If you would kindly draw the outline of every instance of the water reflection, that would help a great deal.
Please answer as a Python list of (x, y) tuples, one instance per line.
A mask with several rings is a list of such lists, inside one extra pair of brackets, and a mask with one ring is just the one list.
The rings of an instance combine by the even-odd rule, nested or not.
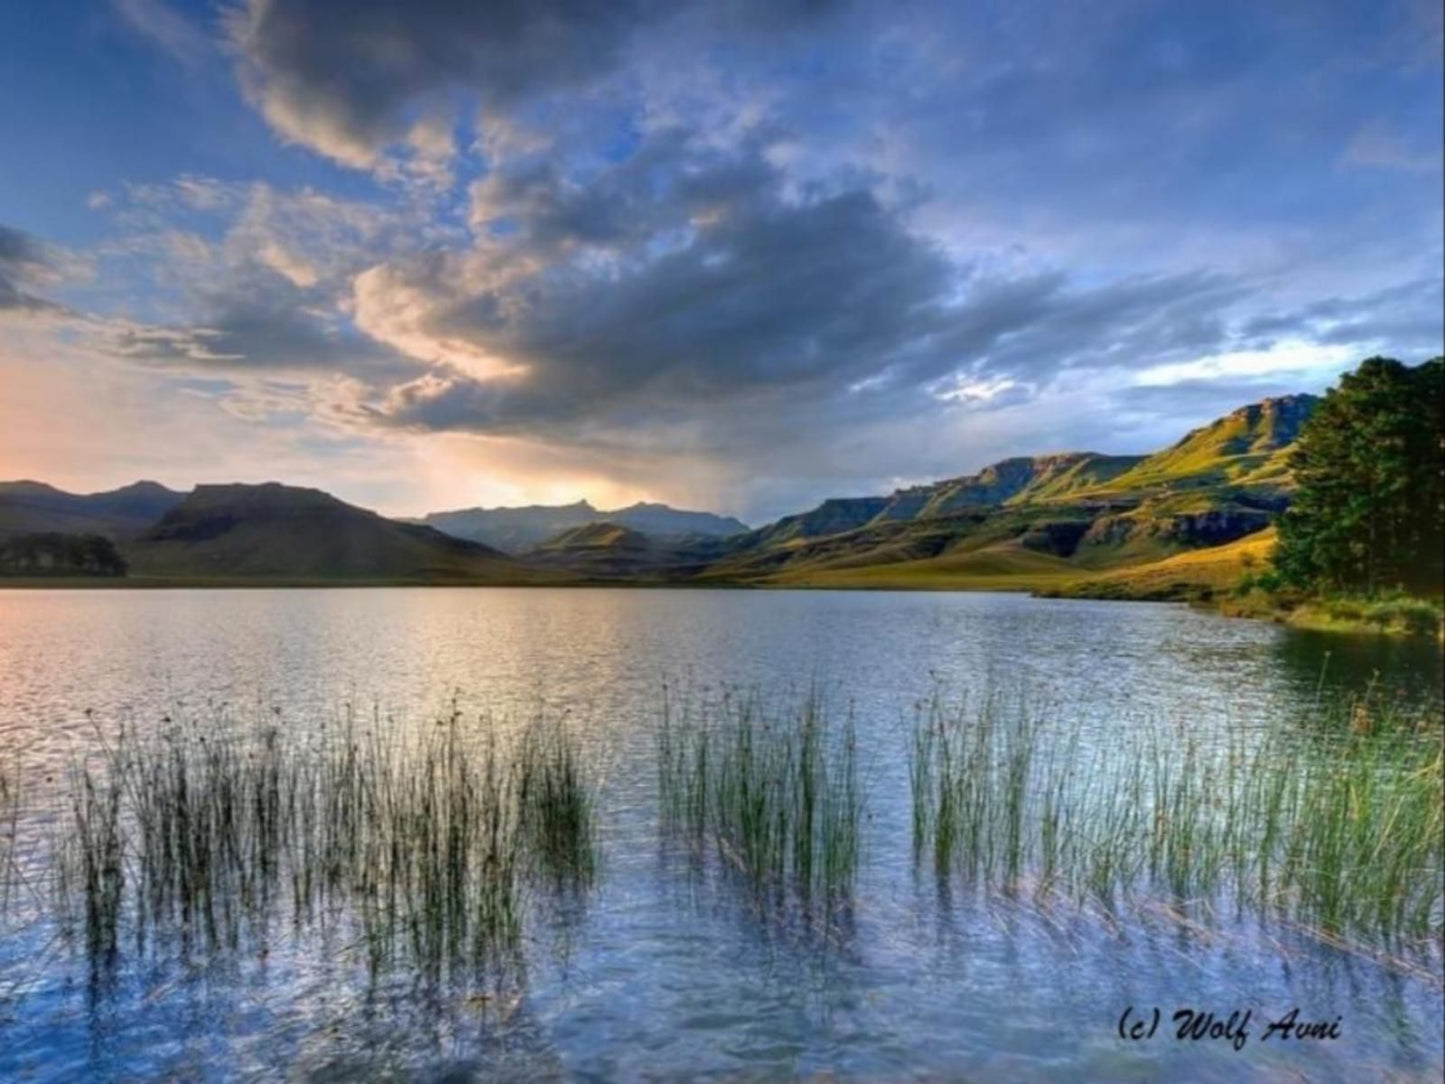
[(1386, 635), (1351, 635), (1285, 628), (1273, 640), (1271, 654), (1283, 679), (1288, 682), (1295, 697), (1302, 702), (1370, 696), (1406, 711), (1438, 714), (1445, 668), (1440, 645), (1427, 638), (1408, 638)]

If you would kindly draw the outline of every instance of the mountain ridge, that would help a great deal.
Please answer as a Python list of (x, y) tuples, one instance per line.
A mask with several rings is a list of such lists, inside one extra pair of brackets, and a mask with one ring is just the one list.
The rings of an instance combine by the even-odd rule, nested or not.
[(704, 512), (677, 509), (657, 502), (641, 502), (611, 511), (599, 510), (585, 499), (563, 505), (536, 505), (490, 508), (478, 507), (431, 513), (413, 520), (457, 537), (477, 541), (509, 554), (519, 555), (545, 543), (562, 531), (590, 523), (607, 522), (659, 537), (679, 538), (688, 536), (719, 537), (747, 532), (748, 526), (737, 519)]
[[(460, 510), (396, 521), (346, 503), (320, 490), (279, 485), (203, 485), (184, 495), (147, 481), (83, 497), (37, 482), (0, 483), (0, 539), (17, 531), (103, 533), (114, 538), (138, 579), (174, 578), (348, 582), (624, 582), (817, 586), (1047, 586), (1235, 542), (1268, 527), (1289, 501), (1288, 450), (1319, 399), (1299, 394), (1247, 404), (1185, 434), (1168, 447), (1147, 455), (1065, 452), (1007, 457), (966, 474), (877, 496), (833, 498), (751, 530), (735, 519), (643, 501), (608, 513), (581, 499), (569, 505)], [(472, 516), (475, 531), (503, 537), (514, 552), (460, 534)], [(138, 521), (159, 508), (151, 523)]]
[(70, 493), (47, 483), (29, 480), (0, 483), (0, 540), (24, 534), (48, 533), (95, 534), (116, 541), (141, 533), (185, 497), (185, 493), (168, 489), (153, 481), (139, 481), (116, 489), (87, 494)]

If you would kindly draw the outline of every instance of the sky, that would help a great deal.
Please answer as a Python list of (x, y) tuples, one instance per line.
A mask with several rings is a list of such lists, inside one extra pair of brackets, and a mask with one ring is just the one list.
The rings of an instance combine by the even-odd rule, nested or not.
[(1006, 456), (1074, 450), (1149, 452), (1233, 408), (1269, 395), (1321, 390), (1372, 353), (1417, 363), (1443, 350), (1442, 6), (1434, 0), (863, 2), (816, 0), (492, 0), (81, 0), (0, 5), (0, 478), (33, 478), (85, 493), (148, 477), (180, 489), (202, 482), (282, 480), (399, 516), (473, 505), (658, 500), (763, 522), (831, 496), (859, 496), (970, 472)]

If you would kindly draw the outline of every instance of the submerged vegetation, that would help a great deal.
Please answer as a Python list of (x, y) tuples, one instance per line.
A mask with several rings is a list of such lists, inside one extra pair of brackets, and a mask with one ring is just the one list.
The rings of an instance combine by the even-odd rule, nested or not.
[(499, 971), (517, 960), (529, 885), (562, 881), (586, 885), (596, 869), (593, 799), (570, 735), (559, 724), (537, 721), (510, 738), (482, 719), (473, 726), (456, 711), (419, 736), (398, 737), (349, 718), (336, 733), (299, 737), (276, 718), (263, 725), (233, 725), (230, 719), (167, 723), (158, 733), (142, 735), (131, 725), (101, 739), (101, 754), (74, 764), (67, 821), (57, 846), (56, 899), (66, 927), (81, 933), (92, 960), (112, 959), (128, 936), (137, 948), (178, 937), (182, 948), (234, 948), (246, 932), (264, 935), (270, 922), (285, 916), (296, 926), (343, 927), (374, 970), (404, 960), (426, 974)]
[(919, 713), (911, 761), (915, 855), (930, 857), (939, 875), (990, 888), (1117, 900), (1129, 896), (1165, 897), (1187, 906), (1206, 908), (1229, 902), (1331, 934), (1363, 934), (1385, 939), (1439, 939), (1442, 930), (1443, 760), (1438, 729), (1423, 734), (1411, 723), (1358, 705), (1331, 724), (1330, 736), (1304, 741), (1273, 731), (1235, 736), (1219, 748), (1182, 729), (1121, 733), (1091, 740), (1084, 756), (1080, 729), (1060, 733), (1033, 713), (1005, 714), (995, 699), (948, 710), (937, 699)]
[(817, 694), (809, 696), (798, 706), (775, 710), (755, 695), (727, 698), (676, 719), (666, 709), (656, 732), (660, 806), (665, 831), (687, 842), (697, 855), (710, 843), (725, 866), (737, 871), (756, 892), (779, 902), (791, 898), (804, 904), (839, 901), (851, 894), (862, 851), (863, 795), (859, 779), (856, 735), (851, 717), (835, 725)]

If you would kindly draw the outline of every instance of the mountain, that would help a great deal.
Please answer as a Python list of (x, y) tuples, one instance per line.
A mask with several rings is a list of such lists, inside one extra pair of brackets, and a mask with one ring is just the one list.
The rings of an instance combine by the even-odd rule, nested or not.
[(1025, 503), (1034, 500), (1060, 499), (1107, 483), (1137, 465), (1144, 457), (1108, 456), (1086, 452), (1010, 458), (988, 466), (977, 473), (927, 485), (896, 491), (878, 516), (883, 520), (908, 520), (943, 517), (968, 509), (983, 506)]
[(1160, 488), (1179, 490), (1227, 484), (1262, 486), (1287, 485), (1286, 452), (1320, 401), (1316, 396), (1302, 394), (1264, 400), (1241, 408), (1201, 428), (1193, 430), (1171, 447), (1144, 459), (1112, 480), (1110, 488), (1127, 491)]
[(151, 526), (186, 496), (151, 481), (142, 481), (114, 490), (86, 495), (72, 494), (43, 483), (30, 481), (0, 483), (0, 539), (30, 534), (56, 533), (73, 534), (97, 534), (115, 541), (135, 536)]
[(396, 522), (343, 502), (319, 490), (269, 483), (261, 485), (202, 485), (164, 515), (155, 526), (121, 548), (134, 576), (207, 579), (334, 580), (512, 582), (534, 578), (530, 570), (488, 546), (452, 537), (427, 526)]
[(888, 496), (825, 501), (811, 512), (791, 516), (729, 541), (726, 553), (703, 572), (707, 580), (852, 586), (1050, 583), (1119, 567), (1139, 565), (1202, 548), (1225, 545), (1267, 528), (1289, 500), (1288, 449), (1319, 400), (1312, 396), (1298, 395), (1252, 403), (1192, 432), (1172, 446), (1152, 455), (1108, 455), (1080, 452), (1005, 459), (972, 474), (896, 491)]
[(584, 500), (561, 506), (530, 506), (492, 509), (476, 508), (434, 513), (416, 521), (459, 538), (480, 542), (509, 554), (521, 554), (543, 544), (569, 528), (596, 523), (608, 523), (658, 537), (681, 538), (687, 536), (722, 537), (747, 532), (747, 525), (738, 520), (709, 513), (678, 510), (662, 504), (639, 503), (613, 511), (600, 511)]
[(1070, 452), (1006, 458), (975, 472), (875, 496), (836, 498), (751, 531), (736, 519), (643, 503), (604, 513), (585, 501), (563, 506), (458, 510), (407, 522), (389, 520), (318, 491), (278, 485), (202, 485), (186, 497), (149, 482), (79, 497), (33, 481), (0, 485), (0, 539), (29, 537), (12, 563), (50, 562), (76, 549), (83, 533), (110, 537), (134, 577), (158, 579), (483, 583), (638, 582), (870, 587), (979, 587), (1173, 595), (1185, 576), (1212, 590), (1246, 559), (1257, 562), (1265, 531), (1290, 500), (1289, 449), (1319, 400), (1301, 394), (1250, 404), (1190, 432), (1169, 447), (1147, 456)]

